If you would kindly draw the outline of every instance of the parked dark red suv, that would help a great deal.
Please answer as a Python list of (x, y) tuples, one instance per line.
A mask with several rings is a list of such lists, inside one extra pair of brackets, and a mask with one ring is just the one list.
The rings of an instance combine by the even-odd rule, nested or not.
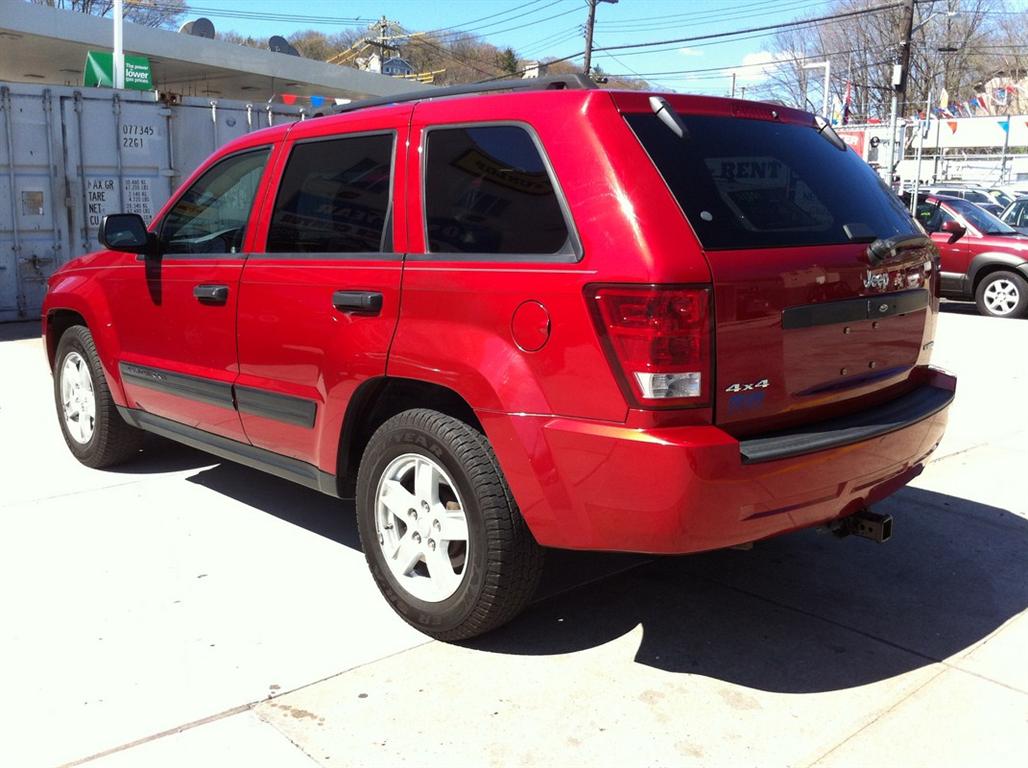
[(528, 603), (540, 575), (543, 547), (682, 554), (739, 544), (821, 524), (885, 538), (889, 522), (866, 509), (916, 476), (941, 438), (956, 379), (928, 366), (937, 310), (936, 248), (867, 166), (812, 115), (778, 106), (715, 98), (595, 90), (582, 78), (515, 82), (349, 106), (340, 114), (260, 131), (225, 146), (189, 179), (149, 227), (132, 215), (107, 216), (100, 235), (106, 249), (69, 262), (50, 282), (44, 325), (61, 427), (71, 451), (87, 466), (109, 466), (135, 455), (144, 429), (336, 495), (356, 498), (359, 530), (369, 565), (383, 593), (405, 619), (434, 637), (453, 640), (485, 631), (511, 618)]
[(975, 301), (980, 314), (998, 317), (1018, 318), (1028, 316), (1028, 237), (979, 206), (966, 200), (938, 195), (929, 195), (917, 205), (917, 217), (935, 242), (941, 254), (941, 295), (947, 298)]

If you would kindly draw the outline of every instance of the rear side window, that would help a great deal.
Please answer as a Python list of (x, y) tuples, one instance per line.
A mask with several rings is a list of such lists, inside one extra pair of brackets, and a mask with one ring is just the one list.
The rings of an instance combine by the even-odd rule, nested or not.
[(568, 228), (550, 174), (534, 141), (525, 128), (509, 125), (434, 129), (428, 132), (425, 167), (425, 200), (428, 250), (434, 253), (449, 253), (549, 255), (573, 251)]
[(689, 133), (681, 139), (652, 114), (633, 114), (625, 117), (655, 164), (706, 249), (765, 248), (849, 243), (843, 228), (846, 224), (864, 224), (878, 237), (920, 233), (901, 201), (887, 189), (874, 171), (851, 150), (839, 150), (810, 126), (732, 117), (681, 115)]
[(285, 169), (276, 201), (268, 236), (267, 251), (317, 253), (373, 252), (391, 249), (391, 244), (385, 242), (390, 211), (391, 169), (394, 137), (392, 133), (300, 143), (293, 148)]

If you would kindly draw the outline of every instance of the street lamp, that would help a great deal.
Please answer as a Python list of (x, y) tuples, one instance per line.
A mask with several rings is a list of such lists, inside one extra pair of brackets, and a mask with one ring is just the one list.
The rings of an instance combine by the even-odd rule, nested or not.
[(123, 42), (123, 0), (114, 0), (113, 10), (114, 14), (113, 65), (113, 88), (118, 89), (124, 89), (125, 60)]
[(823, 106), (822, 115), (831, 121), (831, 116), (829, 112), (830, 86), (830, 79), (831, 63), (829, 59), (823, 62), (819, 62), (803, 65), (802, 69), (824, 68), (824, 83)]

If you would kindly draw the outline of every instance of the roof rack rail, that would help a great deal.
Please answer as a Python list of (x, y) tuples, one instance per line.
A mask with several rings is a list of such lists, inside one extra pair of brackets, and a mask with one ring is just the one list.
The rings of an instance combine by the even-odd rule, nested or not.
[(579, 74), (558, 75), (536, 78), (489, 81), (428, 89), (394, 95), (361, 100), (337, 106), (334, 111), (337, 114), (371, 107), (452, 96), (514, 90), (541, 90), (590, 89), (598, 87), (587, 75)]

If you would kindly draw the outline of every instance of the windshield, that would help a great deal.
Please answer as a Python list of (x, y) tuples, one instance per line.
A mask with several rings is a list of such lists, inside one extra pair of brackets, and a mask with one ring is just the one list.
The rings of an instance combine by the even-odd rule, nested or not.
[(900, 200), (890, 192), (874, 171), (852, 150), (840, 150), (811, 126), (732, 117), (680, 115), (688, 133), (681, 139), (653, 114), (630, 114), (625, 117), (678, 202), (705, 249), (765, 248), (849, 243), (844, 225), (862, 225), (878, 238), (921, 233)]
[(968, 201), (956, 198), (947, 199), (943, 201), (975, 229), (984, 234), (996, 235), (1017, 234), (1016, 230), (992, 214), (980, 207)]
[(1000, 190), (991, 190), (993, 196), (996, 200), (1000, 204), (1005, 207), (1009, 205), (1013, 202), (1013, 198), (1008, 195)]

